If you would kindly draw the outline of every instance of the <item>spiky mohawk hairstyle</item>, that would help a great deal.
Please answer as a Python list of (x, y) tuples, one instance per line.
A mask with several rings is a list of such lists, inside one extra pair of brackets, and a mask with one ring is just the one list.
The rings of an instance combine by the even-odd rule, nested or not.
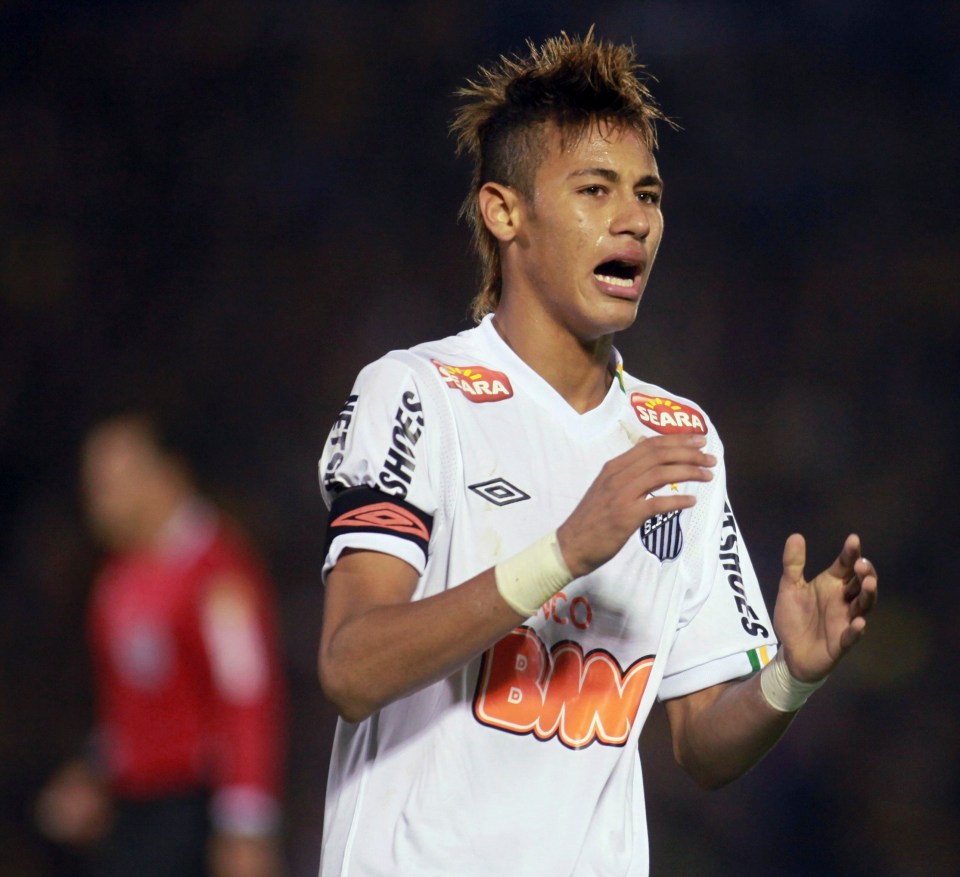
[(547, 150), (545, 127), (549, 122), (559, 127), (565, 144), (582, 137), (592, 123), (601, 120), (631, 126), (652, 151), (657, 147), (656, 121), (667, 121), (648, 89), (642, 65), (638, 64), (632, 47), (597, 40), (592, 26), (584, 38), (570, 37), (564, 32), (538, 46), (527, 40), (528, 55), (501, 56), (495, 66), (479, 68), (477, 77), (455, 93), (464, 101), (456, 113), (450, 130), (457, 138), (457, 154), (467, 153), (473, 160), (472, 185), (460, 211), (471, 226), (474, 246), (480, 258), (482, 273), (481, 288), (471, 304), (475, 321), (497, 308), (503, 287), (498, 242), (486, 227), (480, 213), (478, 193), (486, 181), (511, 186), (528, 198), (532, 197), (535, 173)]

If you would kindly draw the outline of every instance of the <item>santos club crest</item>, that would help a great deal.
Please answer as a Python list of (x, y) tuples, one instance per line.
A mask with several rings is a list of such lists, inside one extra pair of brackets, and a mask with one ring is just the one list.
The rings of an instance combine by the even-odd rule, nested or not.
[(680, 518), (681, 510), (675, 510), (665, 514), (658, 514), (646, 521), (638, 532), (642, 543), (648, 551), (662, 561), (674, 559), (678, 556), (683, 544), (683, 537), (680, 525)]

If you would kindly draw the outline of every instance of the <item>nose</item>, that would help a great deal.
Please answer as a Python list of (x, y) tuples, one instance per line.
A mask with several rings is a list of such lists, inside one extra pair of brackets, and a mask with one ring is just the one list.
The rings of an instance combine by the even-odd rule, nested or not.
[(641, 202), (631, 193), (630, 197), (626, 198), (619, 202), (610, 222), (610, 233), (616, 235), (627, 234), (644, 241), (651, 230), (651, 218), (650, 213), (657, 208)]

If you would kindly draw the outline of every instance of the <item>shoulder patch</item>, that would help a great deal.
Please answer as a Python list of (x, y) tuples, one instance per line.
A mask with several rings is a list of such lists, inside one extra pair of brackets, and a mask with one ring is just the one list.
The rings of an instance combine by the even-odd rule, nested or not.
[(659, 396), (653, 397), (634, 391), (629, 399), (640, 421), (657, 433), (664, 434), (690, 433), (704, 435), (708, 432), (704, 415), (692, 406)]
[(452, 366), (433, 359), (433, 363), (442, 378), (449, 387), (460, 390), (470, 401), (478, 403), (499, 401), (513, 397), (512, 386), (508, 377), (505, 373), (479, 366)]

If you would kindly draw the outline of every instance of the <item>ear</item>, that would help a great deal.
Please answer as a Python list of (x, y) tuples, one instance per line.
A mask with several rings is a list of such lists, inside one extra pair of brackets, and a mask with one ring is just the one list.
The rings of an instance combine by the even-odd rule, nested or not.
[(489, 182), (482, 185), (478, 195), (479, 210), (485, 225), (492, 235), (502, 243), (508, 243), (516, 237), (521, 219), (520, 197), (516, 191), (509, 187), (498, 183)]

